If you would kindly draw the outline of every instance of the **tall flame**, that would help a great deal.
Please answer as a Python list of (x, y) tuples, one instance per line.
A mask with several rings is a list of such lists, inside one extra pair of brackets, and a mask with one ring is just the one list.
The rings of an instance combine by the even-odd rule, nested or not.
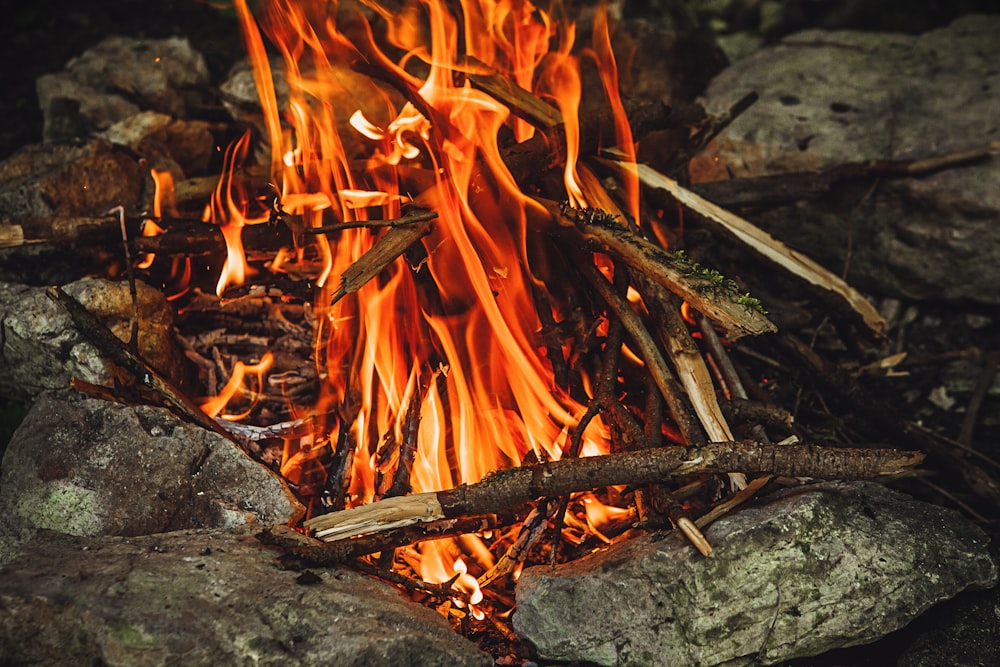
[[(310, 228), (364, 220), (397, 218), (409, 201), (438, 213), (432, 233), (424, 239), (425, 265), (419, 272), (400, 259), (351, 295), (333, 302), (333, 281), (373, 246), (379, 232), (351, 227), (283, 253), (278, 263), (312, 273), (317, 284), (315, 358), (322, 385), (314, 413), (317, 432), (286, 447), (285, 466), (297, 470), (305, 457), (337, 443), (353, 449), (350, 503), (368, 502), (376, 496), (376, 454), (383, 440), (404, 438), (404, 423), (415, 392), (421, 399), (412, 480), (414, 491), (431, 491), (480, 480), (488, 471), (519, 464), (528, 453), (557, 460), (584, 409), (557, 386), (537, 333), (541, 329), (532, 290), (545, 287), (529, 268), (527, 216), (536, 205), (519, 190), (502, 159), (498, 139), (505, 126), (520, 140), (530, 137), (534, 128), (511, 116), (507, 107), (471, 85), (467, 73), (486, 66), (556, 104), (563, 115), (566, 141), (565, 183), (573, 204), (586, 205), (577, 170), (581, 86), (576, 57), (569, 53), (576, 35), (573, 25), (555, 20), (526, 0), (466, 0), (457, 15), (447, 0), (417, 0), (394, 14), (370, 0), (364, 5), (380, 17), (394, 56), (379, 47), (371, 25), (359, 17), (342, 20), (321, 1), (271, 0), (260, 14), (259, 29), (244, 0), (235, 0), (261, 101), (271, 155), (270, 168), (282, 211)], [(231, 147), (226, 172), (209, 209), (231, 248), (218, 289), (241, 282), (246, 266), (240, 239), (248, 205), (234, 196), (234, 167), (248, 152), (247, 136)], [(487, 569), (489, 551), (469, 537), (461, 550), (426, 544), (420, 547), (422, 575), (441, 582), (461, 571), (460, 584), (473, 597), (478, 590), (460, 554)], [(595, 32), (595, 51), (612, 104), (621, 109), (605, 22)], [(279, 110), (262, 31), (280, 54), (289, 91), (287, 107)], [(586, 431), (585, 454), (607, 452), (606, 435), (598, 418)], [(631, 136), (622, 124), (617, 140), (631, 150)]]

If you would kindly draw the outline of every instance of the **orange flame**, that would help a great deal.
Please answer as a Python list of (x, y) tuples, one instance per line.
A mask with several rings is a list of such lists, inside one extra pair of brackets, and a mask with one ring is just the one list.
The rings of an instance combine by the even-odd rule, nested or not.
[[(273, 353), (267, 352), (257, 364), (247, 364), (238, 360), (234, 365), (230, 379), (218, 395), (202, 403), (202, 410), (211, 417), (216, 417), (238, 393), (254, 395), (254, 390), (244, 388), (244, 382), (248, 373), (256, 378), (257, 387), (263, 386), (263, 377), (270, 368), (273, 362)], [(232, 421), (237, 421), (247, 415), (249, 410), (242, 415), (222, 415), (222, 418)]]
[[(364, 3), (385, 21), (385, 36), (404, 54), (397, 62), (379, 48), (368, 22), (352, 20), (342, 28), (324, 1), (271, 0), (261, 14), (259, 29), (244, 0), (235, 0), (260, 96), (271, 153), (270, 168), (281, 209), (307, 229), (351, 221), (397, 218), (405, 201), (438, 213), (432, 233), (422, 241), (429, 281), (400, 259), (358, 290), (332, 304), (329, 276), (340, 276), (377, 241), (377, 230), (347, 228), (334, 234), (308, 235), (312, 241), (278, 253), (269, 268), (308, 274), (321, 286), (315, 301), (315, 357), (322, 384), (314, 415), (318, 431), (287, 446), (281, 470), (293, 478), (344, 428), (354, 449), (348, 502), (358, 504), (375, 498), (376, 454), (387, 433), (400, 443), (412, 396), (422, 392), (411, 482), (415, 491), (432, 491), (479, 480), (490, 471), (519, 464), (528, 453), (557, 460), (584, 409), (557, 386), (537, 333), (541, 327), (531, 289), (544, 287), (531, 271), (526, 246), (528, 211), (537, 206), (519, 190), (502, 159), (497, 139), (505, 125), (522, 141), (534, 130), (467, 80), (474, 61), (513, 80), (558, 105), (565, 123), (566, 152), (565, 185), (574, 206), (587, 205), (578, 169), (580, 81), (577, 58), (570, 53), (575, 37), (575, 26), (555, 20), (526, 0), (464, 1), (458, 20), (445, 0), (419, 0), (394, 13), (368, 0)], [(248, 222), (249, 203), (236, 184), (236, 168), (248, 153), (248, 136), (228, 149), (225, 171), (207, 214), (221, 226), (229, 251), (217, 292), (243, 281), (247, 267), (241, 240), (241, 227)], [(425, 542), (413, 550), (416, 568), (427, 581), (448, 581), (459, 572), (455, 585), (475, 602), (482, 596), (465, 562), (484, 571), (492, 564), (490, 552), (479, 538)], [(613, 108), (621, 121), (616, 141), (635, 154), (617, 91), (605, 20), (595, 28), (595, 52)], [(282, 56), (289, 93), (287, 108), (279, 110), (262, 31)], [(583, 455), (608, 452), (606, 428), (595, 418), (584, 435)], [(216, 415), (242, 384), (235, 378), (205, 409)], [(388, 87), (358, 73), (375, 70)]]

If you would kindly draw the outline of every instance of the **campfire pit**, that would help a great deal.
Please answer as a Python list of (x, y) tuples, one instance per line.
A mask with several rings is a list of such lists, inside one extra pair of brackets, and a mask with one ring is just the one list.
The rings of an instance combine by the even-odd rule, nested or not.
[[(135, 349), (137, 318), (116, 338), (65, 290), (48, 290), (79, 332), (115, 368), (74, 388), (102, 399), (165, 405), (176, 415), (228, 440), (284, 489), (291, 516), (261, 530), (257, 538), (312, 566), (346, 562), (436, 608), (457, 628), (491, 647), (515, 640), (507, 618), (515, 604), (513, 583), (524, 564), (568, 561), (651, 530), (677, 527), (697, 558), (721, 558), (701, 529), (768, 486), (795, 485), (794, 478), (887, 479), (911, 475), (924, 450), (939, 455), (989, 502), (989, 476), (935, 436), (894, 421), (889, 438), (906, 449), (830, 446), (794, 425), (788, 410), (767, 399), (760, 379), (730, 357), (735, 340), (766, 336), (777, 329), (751, 283), (713, 268), (711, 252), (681, 250), (689, 222), (732, 239), (772, 264), (755, 275), (779, 273), (801, 294), (823, 301), (851, 344), (877, 346), (888, 325), (868, 300), (835, 274), (669, 176), (753, 102), (748, 95), (713, 117), (688, 100), (624, 99), (606, 15), (601, 9), (587, 19), (592, 31), (523, 3), (496, 15), (431, 3), (398, 9), (271, 2), (256, 19), (241, 0), (234, 4), (251, 62), (223, 88), (228, 110), (252, 127), (227, 144), (218, 181), (190, 180), (168, 150), (178, 137), (206, 132), (198, 122), (182, 129), (156, 114), (113, 122), (103, 137), (134, 146), (153, 166), (147, 210), (118, 207), (113, 216), (53, 209), (47, 225), (28, 218), (4, 226), (8, 246), (69, 239), (87, 248), (112, 238), (126, 248), (115, 274), (160, 285), (180, 316), (181, 342), (190, 364), (158, 365)], [(858, 402), (857, 379), (845, 375), (796, 336), (783, 331), (767, 348), (826, 376), (836, 392)], [(988, 586), (996, 576), (992, 562), (973, 549), (968, 557), (982, 567), (899, 613), (895, 625), (971, 582)], [(958, 165), (989, 155), (989, 149), (894, 164), (907, 173)], [(636, 163), (635, 142), (647, 139), (672, 148), (656, 167)], [(253, 79), (260, 112), (239, 103), (237, 77)], [(523, 625), (518, 630), (554, 659), (592, 659), (549, 648)], [(98, 140), (89, 152), (120, 163), (116, 149)], [(960, 531), (949, 540), (978, 542), (980, 533)], [(816, 652), (832, 645), (804, 642), (798, 649)], [(196, 170), (205, 164), (188, 155), (183, 164)]]

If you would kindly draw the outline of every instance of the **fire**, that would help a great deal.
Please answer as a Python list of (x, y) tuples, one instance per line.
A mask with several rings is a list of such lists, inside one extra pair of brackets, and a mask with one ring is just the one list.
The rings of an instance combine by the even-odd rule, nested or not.
[[(418, 0), (396, 14), (368, 1), (364, 6), (379, 17), (380, 35), (361, 15), (332, 14), (328, 2), (269, 1), (256, 21), (243, 0), (235, 2), (255, 76), (270, 150), (270, 179), (278, 194), (270, 207), (245, 194), (237, 169), (249, 154), (250, 136), (243, 136), (227, 150), (225, 171), (204, 217), (221, 227), (229, 250), (217, 292), (244, 282), (248, 269), (241, 237), (244, 225), (265, 222), (269, 207), (292, 219), (301, 231), (344, 224), (337, 233), (296, 234), (296, 247), (280, 251), (269, 268), (311, 276), (316, 285), (314, 354), (322, 384), (316, 404), (307, 408), (319, 428), (309, 436), (287, 441), (281, 470), (293, 478), (331, 448), (350, 448), (347, 504), (370, 502), (391, 486), (382, 478), (400, 465), (398, 452), (379, 457), (389, 444), (413, 441), (415, 452), (410, 480), (413, 491), (434, 491), (481, 479), (487, 472), (519, 464), (529, 453), (540, 459), (559, 459), (584, 409), (557, 385), (542, 343), (533, 290), (546, 288), (530, 266), (527, 220), (539, 206), (519, 190), (502, 159), (498, 138), (505, 130), (521, 141), (530, 137), (535, 129), (469, 81), (472, 72), (495, 71), (558, 106), (565, 126), (565, 186), (573, 205), (586, 206), (586, 174), (578, 173), (580, 83), (573, 25), (555, 19), (526, 0), (464, 1), (458, 19), (444, 0)], [(349, 223), (400, 218), (407, 204), (437, 213), (432, 231), (422, 242), (424, 255), (413, 267), (400, 258), (357, 291), (333, 302), (337, 279), (385, 232)], [(447, 582), (467, 594), (474, 610), (483, 596), (469, 570), (486, 571), (493, 557), (480, 539), (469, 536), (459, 542), (429, 541), (412, 551), (412, 565), (426, 581)], [(598, 22), (592, 51), (619, 119), (617, 141), (626, 153), (635, 151), (621, 105), (605, 22)], [(289, 94), (287, 108), (279, 109), (263, 35), (281, 53)], [(265, 359), (253, 370), (238, 364), (227, 388), (204, 407), (214, 416), (239, 392), (246, 371), (266, 373)], [(583, 456), (608, 452), (607, 434), (598, 417), (584, 431)], [(605, 525), (621, 517), (590, 497), (585, 508), (593, 523)], [(629, 189), (629, 206), (638, 211), (638, 194)]]

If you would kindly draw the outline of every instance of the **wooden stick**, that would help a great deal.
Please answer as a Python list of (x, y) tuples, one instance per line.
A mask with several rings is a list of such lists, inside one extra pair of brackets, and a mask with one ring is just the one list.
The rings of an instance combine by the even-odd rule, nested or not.
[(554, 496), (619, 484), (652, 484), (672, 476), (739, 471), (754, 475), (764, 474), (831, 479), (864, 479), (895, 475), (922, 462), (923, 453), (890, 449), (840, 449), (811, 445), (789, 446), (765, 445), (752, 441), (711, 443), (704, 448), (666, 447), (576, 459), (569, 459), (493, 472), (479, 482), (447, 490), (385, 500), (313, 518), (306, 522), (305, 527), (326, 542), (438, 520), (493, 513), (545, 496)]
[(402, 226), (391, 227), (374, 245), (342, 273), (340, 285), (332, 297), (331, 306), (344, 297), (357, 291), (380, 272), (404, 253), (408, 248), (430, 232), (432, 223), (429, 219)]
[[(871, 331), (880, 337), (884, 335), (887, 327), (886, 322), (872, 305), (858, 292), (843, 280), (800, 252), (794, 250), (744, 219), (700, 197), (668, 177), (645, 165), (637, 165), (640, 180), (649, 187), (665, 190), (679, 202), (717, 227), (734, 236), (748, 247), (792, 274), (837, 296), (859, 316)], [(601, 160), (604, 164), (622, 168), (612, 161)], [(698, 308), (715, 319), (712, 314)]]
[[(628, 302), (617, 295), (611, 285), (592, 263), (581, 261), (577, 267), (602, 298), (609, 306), (636, 344), (638, 352), (644, 360), (647, 370), (654, 380), (676, 423), (682, 428), (688, 427), (690, 420), (686, 419), (687, 407), (674, 388), (674, 379), (664, 358), (638, 314), (634, 312)], [(691, 446), (705, 441), (700, 433), (685, 430), (685, 438)]]
[(560, 210), (560, 205), (551, 200), (535, 199), (550, 212), (558, 229), (575, 233), (601, 250), (623, 260), (628, 266), (686, 300), (697, 310), (712, 318), (724, 328), (731, 339), (736, 339), (744, 335), (755, 335), (776, 331), (776, 327), (756, 308), (742, 304), (728, 295), (716, 293), (714, 282), (702, 275), (686, 271), (679, 258), (627, 229), (594, 209), (586, 209), (570, 218)]
[(981, 162), (990, 158), (991, 154), (1000, 149), (1000, 141), (982, 146), (913, 160), (874, 160), (841, 164), (820, 172), (791, 172), (692, 184), (687, 188), (700, 196), (724, 208), (743, 207), (770, 207), (806, 199), (816, 199), (830, 192), (834, 185), (846, 181), (882, 177), (907, 177), (931, 173), (945, 169)]
[(494, 515), (446, 520), (401, 528), (335, 542), (325, 542), (305, 535), (283, 524), (269, 526), (256, 535), (260, 541), (278, 546), (310, 563), (317, 565), (334, 565), (362, 556), (386, 551), (405, 545), (464, 534), (475, 533), (495, 529), (501, 524)]

